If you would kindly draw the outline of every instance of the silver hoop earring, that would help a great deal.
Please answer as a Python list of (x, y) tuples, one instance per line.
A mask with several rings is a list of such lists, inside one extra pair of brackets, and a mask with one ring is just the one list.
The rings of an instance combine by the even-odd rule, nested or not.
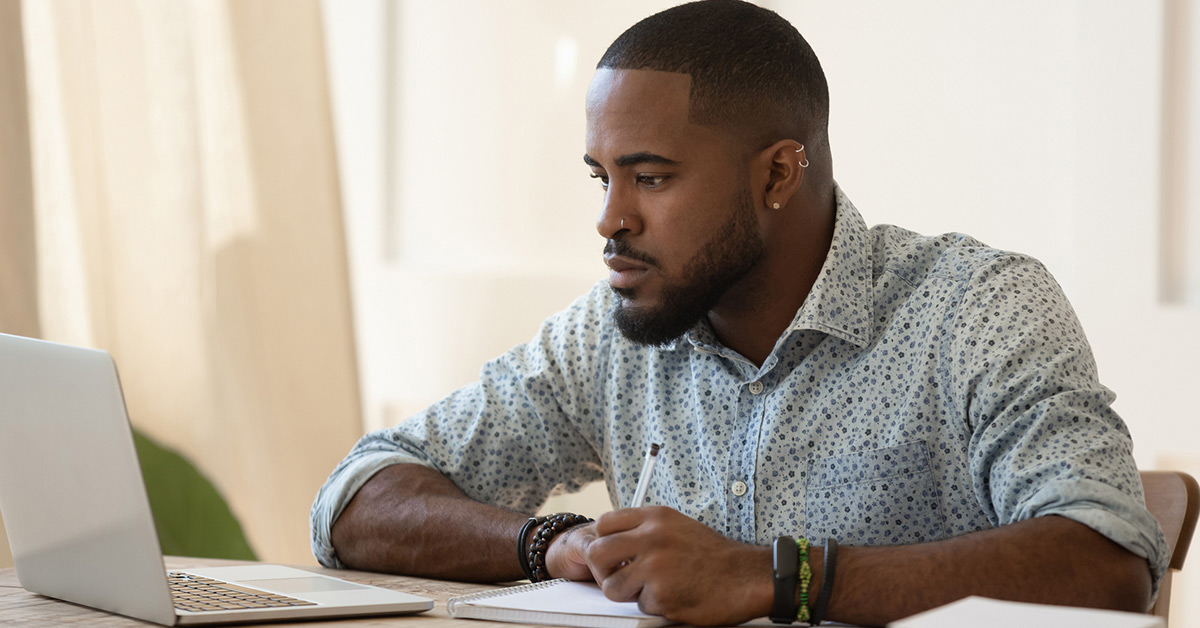
[[(798, 162), (801, 168), (807, 168), (810, 164), (806, 156), (802, 157), (803, 161)], [(794, 152), (800, 153), (804, 150), (804, 146), (802, 143), (799, 148)]]

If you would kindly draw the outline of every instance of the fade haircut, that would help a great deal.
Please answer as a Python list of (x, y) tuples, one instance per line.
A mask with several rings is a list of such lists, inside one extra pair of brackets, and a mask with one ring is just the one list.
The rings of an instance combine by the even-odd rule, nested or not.
[(758, 150), (783, 139), (794, 139), (805, 144), (812, 153), (826, 149), (829, 100), (826, 79), (815, 53), (794, 26), (774, 12), (740, 0), (707, 0), (678, 6), (647, 17), (628, 29), (611, 44), (597, 65), (597, 69), (642, 69), (690, 74), (689, 122), (725, 129), (736, 138), (748, 142), (750, 150)]

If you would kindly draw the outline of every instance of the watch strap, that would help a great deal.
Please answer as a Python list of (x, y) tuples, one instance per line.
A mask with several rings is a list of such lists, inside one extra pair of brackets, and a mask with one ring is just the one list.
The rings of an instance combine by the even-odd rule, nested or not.
[(795, 599), (798, 574), (798, 551), (796, 543), (792, 537), (782, 536), (775, 539), (773, 546), (774, 600), (770, 615), (771, 621), (781, 624), (790, 624), (794, 622), (796, 617), (796, 604)]
[(820, 589), (812, 615), (812, 625), (819, 625), (824, 619), (830, 600), (833, 588), (836, 569), (837, 552), (838, 546), (837, 541), (831, 537), (827, 537), (824, 544), (823, 563), (823, 575), (820, 585)]

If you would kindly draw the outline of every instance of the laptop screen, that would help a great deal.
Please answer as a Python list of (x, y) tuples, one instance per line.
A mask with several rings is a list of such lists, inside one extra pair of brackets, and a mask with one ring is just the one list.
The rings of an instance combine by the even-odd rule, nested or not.
[(26, 590), (160, 623), (172, 623), (175, 614), (168, 589), (159, 545), (114, 364), (107, 352), (0, 334), (0, 502), (19, 579)]

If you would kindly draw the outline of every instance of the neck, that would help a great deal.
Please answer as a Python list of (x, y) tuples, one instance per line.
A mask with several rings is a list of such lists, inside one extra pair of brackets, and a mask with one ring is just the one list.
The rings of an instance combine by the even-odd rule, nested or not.
[(836, 209), (831, 192), (827, 199), (813, 206), (814, 210), (797, 212), (794, 220), (781, 220), (778, 238), (774, 237), (762, 262), (743, 280), (731, 288), (708, 314), (708, 320), (721, 343), (737, 352), (759, 366), (763, 364), (809, 294), (824, 264), (832, 239)]

